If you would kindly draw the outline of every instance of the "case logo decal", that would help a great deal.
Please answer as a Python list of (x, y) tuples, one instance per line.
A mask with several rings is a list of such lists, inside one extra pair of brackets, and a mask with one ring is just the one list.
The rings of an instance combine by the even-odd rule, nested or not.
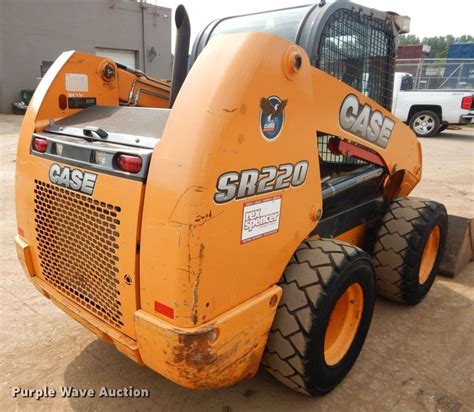
[(68, 167), (62, 167), (57, 164), (52, 164), (49, 171), (49, 179), (53, 184), (67, 188), (76, 191), (81, 192), (87, 195), (92, 195), (94, 190), (97, 178), (96, 174), (85, 172), (79, 169), (74, 169), (72, 170)]
[(281, 196), (276, 196), (274, 197), (247, 203), (244, 204), (243, 209), (243, 214), (241, 238), (241, 243), (246, 243), (278, 232), (279, 226), (282, 200)]
[(264, 138), (268, 140), (275, 140), (279, 135), (282, 129), (284, 121), (284, 110), (288, 102), (288, 98), (282, 101), (278, 96), (271, 96), (267, 98), (264, 97), (260, 99), (260, 130)]
[(348, 132), (358, 136), (365, 140), (382, 148), (386, 148), (392, 133), (395, 123), (393, 120), (383, 115), (381, 111), (375, 110), (367, 103), (362, 105), (354, 94), (348, 94), (344, 100), (340, 109), (339, 120), (341, 128)]

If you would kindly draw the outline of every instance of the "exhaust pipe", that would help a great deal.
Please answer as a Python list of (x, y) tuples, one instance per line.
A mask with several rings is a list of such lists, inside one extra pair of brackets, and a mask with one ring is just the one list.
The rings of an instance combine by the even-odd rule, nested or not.
[(188, 60), (190, 37), (190, 24), (188, 15), (184, 6), (183, 5), (179, 5), (176, 10), (175, 15), (175, 22), (177, 30), (172, 76), (172, 81), (169, 107), (172, 108), (177, 95), (186, 77), (188, 68)]

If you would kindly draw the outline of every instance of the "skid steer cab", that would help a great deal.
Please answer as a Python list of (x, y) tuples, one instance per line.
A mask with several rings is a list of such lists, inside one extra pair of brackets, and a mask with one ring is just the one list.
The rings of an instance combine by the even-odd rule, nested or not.
[(180, 385), (192, 388), (213, 388), (229, 385), (255, 374), (261, 364), (282, 383), (305, 394), (320, 395), (331, 391), (351, 369), (361, 351), (371, 321), (376, 293), (409, 306), (421, 301), (433, 284), (446, 240), (446, 209), (436, 202), (406, 197), (421, 179), (421, 149), (412, 131), (390, 113), (396, 37), (406, 26), (406, 18), (346, 2), (315, 4), (212, 21), (195, 39), (188, 68), (189, 20), (182, 5), (175, 11), (178, 31), (172, 82), (158, 80), (108, 59), (73, 51), (63, 53), (52, 66), (37, 89), (25, 116), (19, 141), (16, 173), (17, 251), (27, 275), (39, 291), (75, 319), (137, 363), (145, 365)]

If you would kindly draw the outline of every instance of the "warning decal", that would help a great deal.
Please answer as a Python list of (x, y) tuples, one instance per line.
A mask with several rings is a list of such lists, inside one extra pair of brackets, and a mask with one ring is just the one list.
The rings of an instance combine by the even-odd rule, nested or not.
[(66, 91), (71, 92), (88, 92), (88, 75), (86, 74), (66, 73), (65, 78), (65, 85)]

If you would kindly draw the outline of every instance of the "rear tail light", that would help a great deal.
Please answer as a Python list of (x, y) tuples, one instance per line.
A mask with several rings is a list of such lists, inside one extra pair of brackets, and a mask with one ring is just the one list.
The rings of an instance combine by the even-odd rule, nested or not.
[(472, 105), (473, 100), (473, 96), (466, 96), (462, 98), (461, 108), (465, 110), (470, 110)]
[(43, 153), (46, 152), (48, 144), (47, 140), (45, 139), (35, 137), (33, 141), (33, 147), (35, 151)]
[(100, 165), (103, 166), (106, 164), (107, 160), (107, 153), (105, 152), (99, 151), (95, 151), (94, 154), (94, 159), (95, 163)]
[(116, 164), (118, 168), (124, 171), (132, 173), (137, 173), (141, 170), (142, 166), (142, 158), (138, 156), (133, 155), (119, 154), (116, 158)]
[(55, 149), (56, 155), (61, 156), (63, 151), (63, 146), (64, 148), (63, 144), (57, 143), (55, 143)]

